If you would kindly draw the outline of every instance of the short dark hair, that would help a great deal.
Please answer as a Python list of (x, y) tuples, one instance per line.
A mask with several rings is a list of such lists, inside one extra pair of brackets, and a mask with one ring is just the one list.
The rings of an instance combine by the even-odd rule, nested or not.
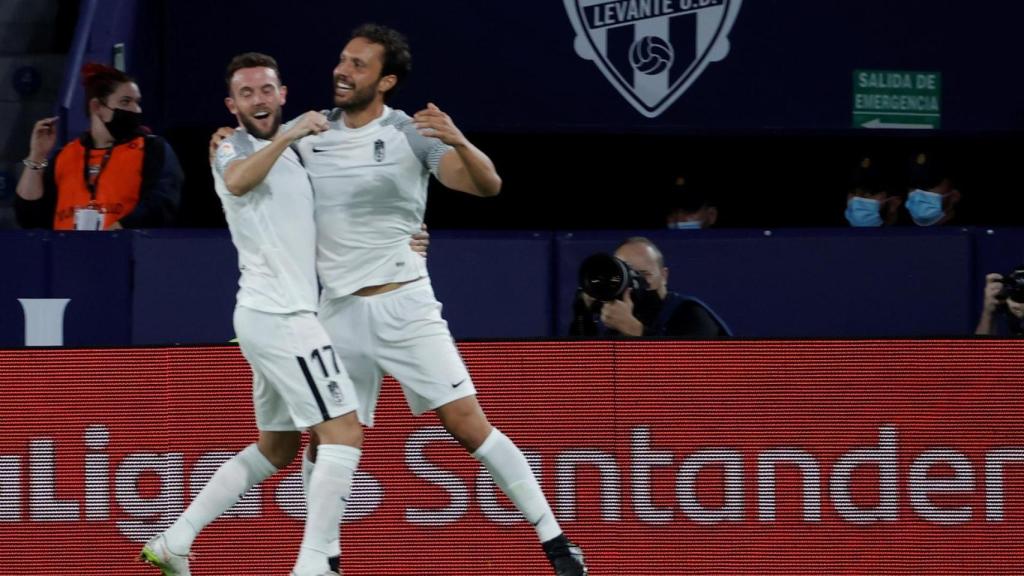
[(257, 52), (247, 52), (235, 56), (227, 66), (225, 78), (227, 90), (229, 95), (231, 94), (231, 81), (234, 75), (238, 70), (246, 68), (264, 67), (273, 69), (278, 78), (279, 84), (281, 81), (281, 76), (277, 62), (272, 56)]
[(406, 37), (401, 33), (389, 27), (372, 23), (367, 23), (358, 27), (352, 32), (351, 39), (362, 38), (384, 47), (384, 54), (381, 76), (392, 75), (396, 76), (397, 80), (395, 87), (384, 96), (392, 95), (402, 83), (403, 79), (412, 71), (412, 60), (411, 51)]
[(936, 151), (916, 153), (910, 163), (909, 178), (909, 187), (928, 191), (940, 185), (947, 179), (952, 179), (948, 158), (943, 154)]

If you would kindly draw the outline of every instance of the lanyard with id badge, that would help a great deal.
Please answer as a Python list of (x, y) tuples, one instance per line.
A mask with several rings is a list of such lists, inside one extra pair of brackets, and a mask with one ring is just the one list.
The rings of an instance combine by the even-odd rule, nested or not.
[(90, 160), (92, 153), (92, 147), (87, 144), (83, 165), (83, 177), (90, 194), (90, 200), (86, 206), (74, 207), (74, 230), (83, 230), (98, 231), (104, 229), (105, 209), (96, 202), (96, 198), (99, 179), (107, 165), (112, 154), (113, 146), (105, 151), (103, 158), (98, 166), (91, 165)]

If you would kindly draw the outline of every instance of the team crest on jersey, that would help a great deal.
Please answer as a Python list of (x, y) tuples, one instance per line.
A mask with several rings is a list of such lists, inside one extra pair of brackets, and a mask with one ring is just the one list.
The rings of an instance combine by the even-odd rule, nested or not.
[(374, 158), (376, 162), (383, 162), (385, 159), (385, 144), (383, 140), (378, 139), (374, 143)]
[(576, 32), (575, 49), (580, 58), (593, 61), (609, 81), (636, 110), (648, 118), (657, 117), (676, 101), (701, 75), (710, 63), (723, 60), (728, 54), (730, 47), (728, 35), (739, 12), (742, 0), (563, 0), (570, 19)]
[(328, 391), (336, 404), (342, 404), (344, 399), (340, 388), (338, 384), (334, 381), (330, 381), (327, 386)]

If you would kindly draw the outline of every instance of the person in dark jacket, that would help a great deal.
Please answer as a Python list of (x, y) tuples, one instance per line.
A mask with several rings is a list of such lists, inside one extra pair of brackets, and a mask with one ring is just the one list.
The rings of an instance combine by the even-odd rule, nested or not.
[(632, 237), (623, 242), (613, 254), (645, 279), (648, 289), (641, 291), (626, 290), (620, 299), (601, 302), (578, 290), (574, 302), (574, 318), (570, 328), (570, 336), (594, 336), (665, 337), (711, 339), (728, 337), (732, 334), (724, 321), (709, 307), (698, 299), (667, 290), (669, 271), (659, 249), (648, 238)]
[(178, 207), (183, 176), (178, 160), (168, 143), (142, 126), (141, 94), (137, 85), (130, 76), (114, 68), (90, 62), (83, 67), (82, 74), (86, 98), (86, 112), (90, 120), (89, 129), (64, 147), (51, 159), (57, 140), (56, 131), (57, 117), (42, 119), (33, 126), (29, 155), (22, 161), (25, 166), (16, 188), (15, 212), (19, 225), (24, 228), (48, 228), (58, 230), (114, 230), (124, 228), (151, 228), (169, 226)]

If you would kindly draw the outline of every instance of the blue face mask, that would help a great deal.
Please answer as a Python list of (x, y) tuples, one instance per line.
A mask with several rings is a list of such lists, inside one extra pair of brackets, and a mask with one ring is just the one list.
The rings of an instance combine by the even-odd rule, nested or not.
[(880, 214), (881, 202), (873, 199), (855, 196), (848, 201), (848, 205), (845, 213), (845, 217), (852, 227), (878, 227), (883, 225), (883, 221)]
[(702, 222), (698, 220), (690, 220), (686, 221), (679, 221), (673, 222), (668, 225), (668, 228), (678, 230), (694, 230), (702, 228)]
[(929, 226), (933, 225), (943, 218), (945, 214), (943, 208), (942, 195), (918, 189), (910, 193), (906, 203), (906, 207), (916, 225), (923, 226)]

